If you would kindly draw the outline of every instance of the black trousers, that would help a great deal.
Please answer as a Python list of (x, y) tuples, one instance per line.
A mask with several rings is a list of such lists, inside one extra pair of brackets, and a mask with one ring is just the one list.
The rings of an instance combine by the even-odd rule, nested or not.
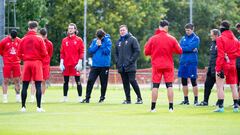
[[(237, 75), (238, 79), (237, 86), (240, 86), (240, 67), (237, 66), (236, 70), (237, 68)], [(239, 88), (238, 91), (240, 92)]]
[(104, 101), (106, 92), (108, 82), (109, 68), (110, 67), (92, 67), (90, 72), (89, 75), (87, 84), (86, 95), (86, 99), (90, 99), (91, 97), (91, 93), (95, 82), (98, 76), (100, 77), (101, 89), (101, 94), (100, 99), (103, 99)]
[(211, 91), (216, 81), (216, 77), (214, 73), (213, 75), (210, 70), (208, 70), (206, 80), (204, 86), (204, 101), (208, 103), (209, 97), (211, 93)]
[[(22, 107), (26, 107), (27, 90), (29, 85), (29, 81), (23, 81), (22, 89), (21, 94), (22, 103)], [(37, 103), (37, 107), (41, 108), (41, 99), (42, 95), (41, 88), (41, 81), (35, 81), (36, 95)]]
[[(66, 96), (68, 95), (69, 83), (69, 76), (64, 76), (63, 92), (63, 95)], [(77, 85), (78, 96), (82, 96), (82, 88), (80, 80), (80, 76), (75, 76), (75, 81)]]
[(131, 84), (137, 96), (137, 98), (142, 99), (140, 91), (140, 89), (137, 82), (135, 78), (136, 74), (136, 72), (121, 72), (121, 74), (120, 72), (123, 84), (125, 94), (126, 98), (127, 101), (131, 101), (130, 90), (130, 84)]

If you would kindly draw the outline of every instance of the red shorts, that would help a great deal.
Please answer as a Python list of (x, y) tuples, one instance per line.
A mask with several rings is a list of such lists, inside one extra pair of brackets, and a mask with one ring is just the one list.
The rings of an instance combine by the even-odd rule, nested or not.
[(37, 81), (42, 81), (43, 79), (43, 73), (42, 62), (40, 60), (36, 60), (34, 61), (24, 61), (23, 73), (22, 77), (22, 81), (32, 81), (30, 80)]
[(78, 71), (76, 71), (75, 66), (65, 66), (65, 70), (63, 71), (63, 75), (66, 76), (80, 76), (80, 72)]
[(44, 65), (43, 68), (43, 78), (44, 80), (48, 80), (50, 77), (50, 65)]
[(163, 69), (162, 68), (160, 69), (152, 67), (152, 82), (155, 83), (160, 83), (163, 75), (164, 79), (164, 81), (167, 82), (173, 82), (174, 80), (174, 70), (173, 68), (169, 68)]
[(5, 64), (3, 68), (3, 74), (4, 78), (9, 78), (13, 77), (14, 78), (22, 76), (21, 75), (21, 73), (20, 64)]
[(226, 78), (226, 84), (237, 84), (237, 73), (236, 66), (234, 65), (225, 65), (223, 68), (224, 74)]

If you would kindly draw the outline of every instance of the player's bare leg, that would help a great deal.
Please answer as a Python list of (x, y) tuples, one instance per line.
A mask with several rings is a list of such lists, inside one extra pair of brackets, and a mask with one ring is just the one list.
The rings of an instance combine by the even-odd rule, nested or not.
[(152, 99), (151, 112), (155, 112), (157, 110), (155, 110), (157, 98), (158, 98), (158, 88), (152, 88)]
[(239, 97), (238, 93), (237, 86), (236, 84), (230, 84), (230, 87), (232, 91), (233, 103), (234, 101), (233, 110), (234, 112), (238, 112), (238, 101)]
[(15, 86), (16, 98), (16, 102), (21, 102), (20, 89), (20, 78), (19, 77), (15, 77), (14, 79), (13, 77), (13, 81)]
[(8, 103), (8, 95), (7, 94), (8, 90), (9, 78), (4, 78), (3, 84), (2, 89), (3, 87), (3, 103)]
[(214, 109), (214, 112), (224, 112), (224, 105), (223, 107), (224, 101), (224, 77), (223, 79), (217, 76), (216, 77), (216, 83), (217, 91), (218, 103), (218, 107), (215, 111)]

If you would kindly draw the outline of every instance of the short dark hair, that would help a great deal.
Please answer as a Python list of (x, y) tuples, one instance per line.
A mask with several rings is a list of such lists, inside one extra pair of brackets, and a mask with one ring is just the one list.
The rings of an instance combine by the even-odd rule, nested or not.
[(103, 29), (98, 29), (96, 32), (96, 37), (100, 39), (105, 36), (106, 33), (105, 32)]
[(38, 27), (38, 22), (36, 21), (29, 21), (28, 23), (28, 27), (29, 29), (33, 29)]
[(161, 20), (159, 24), (160, 27), (164, 27), (169, 25), (169, 22), (166, 20)]
[(12, 39), (15, 39), (17, 36), (17, 30), (16, 29), (12, 29), (10, 32), (10, 35)]
[(184, 28), (186, 29), (190, 29), (193, 30), (194, 29), (194, 25), (191, 23), (187, 23)]
[(124, 25), (120, 25), (119, 28), (119, 29), (123, 27), (126, 27), (124, 28), (128, 29), (127, 25), (123, 24)]
[(220, 35), (220, 31), (217, 29), (212, 29), (211, 32), (215, 35), (219, 36)]
[(237, 23), (236, 26), (236, 28), (240, 28), (240, 23)]
[(220, 28), (225, 28), (223, 29), (229, 30), (230, 26), (230, 24), (228, 20), (223, 20), (220, 25)]
[(42, 28), (41, 30), (40, 28), (40, 33), (43, 37), (44, 36), (48, 33), (47, 32), (46, 28)]

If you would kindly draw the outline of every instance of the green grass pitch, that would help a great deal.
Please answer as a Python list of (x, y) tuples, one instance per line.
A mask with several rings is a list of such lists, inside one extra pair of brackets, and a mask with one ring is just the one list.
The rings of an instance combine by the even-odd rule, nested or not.
[[(69, 102), (65, 103), (61, 103), (59, 102), (62, 97), (62, 87), (51, 87), (47, 90), (45, 98), (46, 103), (43, 103), (43, 108), (47, 111), (44, 113), (36, 113), (36, 103), (27, 103), (27, 112), (23, 113), (19, 112), (21, 107), (20, 103), (15, 103), (15, 95), (13, 91), (13, 87), (10, 87), (9, 92), (9, 103), (5, 104), (2, 103), (2, 95), (0, 95), (0, 135), (81, 135), (228, 135), (240, 135), (240, 113), (233, 113), (231, 105), (232, 103), (231, 93), (228, 87), (226, 91), (225, 112), (223, 113), (215, 113), (211, 112), (216, 108), (212, 106), (216, 101), (216, 90), (213, 90), (212, 94), (210, 97), (210, 106), (206, 107), (195, 107), (192, 105), (193, 101), (193, 96), (192, 91), (189, 92), (189, 96), (191, 105), (187, 106), (176, 105), (182, 101), (182, 92), (175, 88), (174, 109), (175, 109), (173, 113), (168, 113), (168, 104), (167, 100), (166, 89), (160, 89), (156, 113), (150, 113), (150, 103), (151, 93), (150, 89), (143, 89), (141, 90), (144, 102), (144, 104), (140, 105), (133, 104), (129, 105), (122, 105), (121, 103), (124, 98), (124, 93), (122, 87), (117, 87), (109, 86), (107, 93), (105, 102), (101, 104), (97, 103), (100, 93), (99, 89), (93, 90), (91, 102), (90, 104), (83, 104), (77, 103), (77, 93), (76, 88), (70, 88), (69, 93)], [(132, 101), (135, 102), (136, 97), (132, 89), (131, 91)], [(200, 89), (199, 97), (201, 102), (203, 95), (203, 90)], [(85, 95), (85, 87), (83, 90), (83, 95)], [(28, 90), (28, 95), (31, 93)]]

